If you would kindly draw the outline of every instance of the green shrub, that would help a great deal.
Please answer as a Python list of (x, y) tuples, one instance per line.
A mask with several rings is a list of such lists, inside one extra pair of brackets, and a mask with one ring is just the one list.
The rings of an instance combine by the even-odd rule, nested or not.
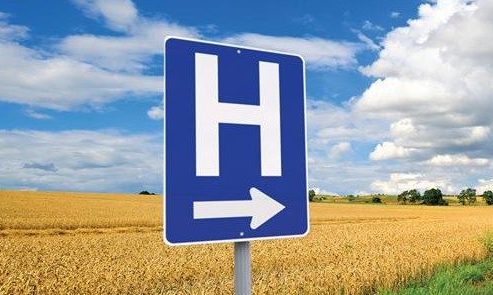
[(316, 194), (314, 190), (312, 189), (310, 189), (309, 192), (309, 201), (312, 202), (313, 202)]
[(487, 204), (488, 205), (492, 205), (493, 203), (493, 192), (491, 191), (485, 191), (482, 196), (482, 197)]
[(423, 197), (423, 204), (428, 205), (438, 205), (447, 206), (448, 202), (443, 199), (443, 195), (440, 189), (436, 188), (432, 188), (424, 192)]
[(467, 188), (467, 189), (461, 191), (459, 195), (457, 197), (459, 201), (462, 205), (465, 205), (466, 203), (469, 205), (476, 202), (476, 190), (471, 188)]
[(371, 201), (373, 202), (371, 203), (382, 203), (382, 202), (381, 198), (377, 196), (373, 196)]
[(415, 189), (411, 189), (413, 190), (407, 190), (398, 195), (397, 200), (399, 201), (398, 202), (406, 204), (409, 200), (410, 203), (415, 203), (422, 200), (422, 197), (420, 193)]

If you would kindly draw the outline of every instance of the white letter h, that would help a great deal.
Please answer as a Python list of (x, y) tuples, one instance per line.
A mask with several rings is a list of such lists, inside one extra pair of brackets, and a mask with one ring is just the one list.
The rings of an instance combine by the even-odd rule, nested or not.
[(219, 176), (219, 123), (225, 123), (247, 125), (260, 125), (261, 176), (282, 176), (281, 155), (280, 112), (279, 64), (259, 61), (259, 105), (251, 105), (219, 102), (218, 59), (217, 55), (199, 53), (195, 53), (195, 86), (196, 95), (195, 122), (196, 132), (196, 176)]

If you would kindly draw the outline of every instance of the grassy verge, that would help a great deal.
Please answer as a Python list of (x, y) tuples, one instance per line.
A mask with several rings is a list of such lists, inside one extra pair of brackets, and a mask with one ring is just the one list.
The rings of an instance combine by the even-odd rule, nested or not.
[(378, 292), (382, 295), (439, 295), (460, 295), (493, 294), (493, 258), (476, 264), (465, 264), (455, 267), (444, 267), (440, 269), (427, 281), (411, 284), (406, 288), (396, 291), (388, 291)]
[(488, 258), (482, 262), (474, 263), (467, 263), (456, 266), (446, 266), (439, 268), (435, 274), (427, 280), (411, 283), (406, 287), (397, 291), (384, 291), (377, 293), (380, 295), (467, 295), (486, 295), (493, 294), (493, 233), (489, 233), (481, 239), (481, 240), (488, 254)]

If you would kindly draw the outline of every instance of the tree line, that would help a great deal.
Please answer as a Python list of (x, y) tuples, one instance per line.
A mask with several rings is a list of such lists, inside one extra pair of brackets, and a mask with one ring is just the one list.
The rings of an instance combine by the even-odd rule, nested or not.
[[(405, 204), (410, 203), (419, 203), (427, 205), (448, 205), (447, 201), (443, 199), (443, 195), (440, 189), (434, 188), (425, 191), (423, 195), (422, 195), (415, 189), (405, 191), (397, 196), (398, 202)], [(457, 197), (458, 201), (463, 205), (470, 205), (476, 202), (477, 198), (476, 189), (468, 188), (461, 191)], [(480, 197), (482, 197), (487, 205), (493, 205), (493, 192), (489, 190), (484, 192)]]
[[(417, 189), (413, 189), (404, 191), (397, 196), (397, 201), (402, 204), (419, 204), (441, 206), (447, 206), (448, 202), (443, 198), (443, 194), (439, 188), (433, 188), (426, 190), (422, 195)], [(474, 204), (477, 200), (478, 196), (475, 189), (468, 188), (462, 190), (457, 197), (458, 201), (463, 205), (470, 205)], [(487, 205), (493, 205), (493, 193), (490, 189), (486, 191), (484, 191), (482, 195), (478, 195), (484, 200)], [(316, 194), (314, 190), (310, 189), (309, 192), (309, 201), (311, 202), (315, 200)], [(378, 197), (374, 197), (372, 200), (373, 203), (381, 203), (381, 199)], [(351, 199), (354, 195), (349, 195), (348, 198)]]

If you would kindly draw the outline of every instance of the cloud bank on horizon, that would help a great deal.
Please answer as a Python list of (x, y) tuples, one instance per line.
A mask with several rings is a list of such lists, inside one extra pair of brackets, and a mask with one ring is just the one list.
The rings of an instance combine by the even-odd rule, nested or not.
[[(338, 193), (396, 193), (410, 188), (425, 189), (437, 186), (447, 193), (454, 193), (465, 187), (474, 187), (481, 191), (493, 188), (493, 155), (491, 130), (493, 126), (493, 44), (491, 40), (493, 4), (485, 0), (470, 1), (446, 0), (420, 4), (412, 18), (396, 27), (392, 22), (404, 17), (404, 12), (389, 8), (387, 25), (374, 23), (370, 15), (356, 27), (352, 24), (345, 28), (345, 38), (329, 38), (317, 33), (316, 17), (300, 18), (307, 33), (291, 35), (281, 32), (235, 31), (208, 24), (184, 25), (161, 15), (144, 12), (132, 1), (73, 0), (72, 7), (89, 25), (98, 26), (97, 30), (79, 29), (39, 40), (36, 28), (16, 22), (16, 11), (0, 10), (0, 103), (6, 115), (0, 121), (0, 188), (93, 191), (137, 191), (143, 189), (161, 191), (162, 185), (162, 104), (162, 51), (163, 37), (168, 35), (212, 40), (303, 54), (307, 63), (308, 95), (309, 185), (321, 192)], [(324, 91), (332, 79), (349, 88), (364, 85), (361, 91), (350, 95)], [(133, 118), (130, 125), (120, 125), (105, 118), (118, 109), (124, 118)], [(31, 125), (15, 124), (24, 118), (32, 121)], [(86, 121), (94, 121), (93, 127), (82, 127)], [(365, 81), (357, 86), (353, 77)]]

